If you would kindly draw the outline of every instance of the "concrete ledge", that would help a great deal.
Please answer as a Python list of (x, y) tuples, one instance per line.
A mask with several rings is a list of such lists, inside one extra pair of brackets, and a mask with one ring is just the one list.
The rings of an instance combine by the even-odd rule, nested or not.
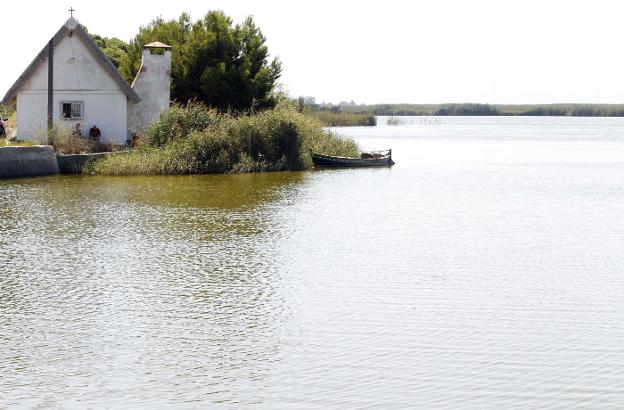
[(10, 178), (47, 175), (59, 173), (59, 166), (57, 160), (56, 155), (52, 146), (32, 146), (22, 147), (18, 146), (14, 147), (10, 146), (4, 147), (0, 147), (0, 178)]
[(81, 173), (85, 165), (90, 162), (95, 161), (102, 159), (107, 156), (115, 154), (117, 153), (106, 152), (101, 153), (79, 154), (59, 154), (56, 156), (60, 173), (64, 174)]

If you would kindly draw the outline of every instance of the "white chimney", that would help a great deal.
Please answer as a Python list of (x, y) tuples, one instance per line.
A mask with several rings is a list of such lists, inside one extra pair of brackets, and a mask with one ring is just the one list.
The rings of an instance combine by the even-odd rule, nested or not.
[(142, 100), (137, 103), (129, 106), (129, 127), (131, 132), (141, 135), (150, 123), (158, 120), (161, 113), (169, 107), (170, 101), (171, 73), (171, 46), (158, 42), (154, 42), (144, 46), (143, 50), (141, 67), (132, 85), (133, 89)]

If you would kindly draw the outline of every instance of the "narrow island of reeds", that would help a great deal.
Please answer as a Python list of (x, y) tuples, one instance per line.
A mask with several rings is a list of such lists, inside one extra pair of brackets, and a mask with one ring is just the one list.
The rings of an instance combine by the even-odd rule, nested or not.
[(311, 112), (308, 114), (319, 119), (324, 126), (331, 127), (363, 126), (376, 126), (376, 118), (374, 114), (370, 113), (335, 112), (327, 111), (318, 111), (316, 112)]
[(300, 97), (295, 100), (290, 101), (297, 106), (297, 111), (309, 115), (318, 119), (325, 127), (372, 126), (377, 126), (375, 114), (371, 112), (357, 112), (342, 110), (341, 106), (337, 106), (332, 104), (318, 104), (313, 97)]
[(390, 116), (386, 121), (386, 125), (389, 126), (398, 126), (403, 124), (403, 121), (398, 117), (394, 116)]
[(219, 112), (195, 103), (185, 106), (175, 105), (161, 115), (160, 120), (152, 124), (141, 138), (137, 147), (125, 153), (109, 156), (86, 167), (83, 172), (106, 175), (150, 175), (253, 172), (309, 169), (312, 165), (310, 152), (319, 152), (331, 155), (357, 156), (360, 150), (354, 140), (325, 131), (319, 119), (297, 112), (294, 108), (284, 105), (254, 114), (234, 115)]

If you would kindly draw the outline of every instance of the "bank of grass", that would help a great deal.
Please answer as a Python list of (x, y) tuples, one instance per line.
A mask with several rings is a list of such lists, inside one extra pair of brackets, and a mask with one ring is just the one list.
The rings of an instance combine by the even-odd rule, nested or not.
[(285, 106), (251, 115), (236, 116), (218, 113), (199, 104), (191, 104), (187, 106), (174, 106), (162, 115), (159, 121), (151, 125), (141, 139), (137, 148), (126, 153), (108, 157), (87, 167), (84, 172), (108, 175), (150, 175), (220, 173), (231, 173), (309, 169), (312, 165), (310, 151), (334, 155), (357, 156), (360, 150), (354, 141), (324, 131), (318, 119), (299, 113), (295, 109)]
[(308, 114), (318, 119), (321, 123), (327, 127), (361, 126), (376, 126), (376, 119), (374, 114), (370, 113), (337, 112), (326, 111), (315, 111)]

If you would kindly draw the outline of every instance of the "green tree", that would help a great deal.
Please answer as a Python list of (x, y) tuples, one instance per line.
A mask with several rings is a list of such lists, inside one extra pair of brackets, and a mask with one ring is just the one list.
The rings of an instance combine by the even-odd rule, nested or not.
[(190, 17), (187, 13), (183, 13), (178, 20), (165, 21), (160, 17), (155, 19), (146, 26), (141, 26), (137, 35), (130, 41), (127, 54), (121, 60), (119, 70), (122, 76), (131, 84), (140, 68), (143, 46), (154, 41), (159, 41), (172, 46), (172, 95), (175, 96), (180, 75), (183, 71), (181, 55), (181, 49), (188, 37), (191, 25)]
[(177, 20), (166, 21), (161, 18), (157, 18), (147, 25), (140, 28), (139, 32), (129, 44), (127, 54), (120, 57), (120, 72), (130, 83), (139, 69), (143, 45), (155, 41), (159, 41), (172, 46), (172, 98), (183, 103), (193, 100), (199, 101), (223, 111), (229, 110), (240, 111), (266, 108), (274, 106), (276, 102), (272, 92), (281, 74), (281, 63), (275, 58), (270, 61), (266, 39), (251, 17), (247, 18), (243, 23), (234, 25), (233, 20), (220, 11), (210, 11), (201, 19), (193, 23), (187, 13), (183, 13)]
[(116, 68), (120, 67), (121, 60), (127, 56), (129, 45), (123, 41), (117, 38), (109, 38), (100, 36), (96, 34), (92, 34), (91, 36), (95, 43), (103, 52), (106, 55)]

